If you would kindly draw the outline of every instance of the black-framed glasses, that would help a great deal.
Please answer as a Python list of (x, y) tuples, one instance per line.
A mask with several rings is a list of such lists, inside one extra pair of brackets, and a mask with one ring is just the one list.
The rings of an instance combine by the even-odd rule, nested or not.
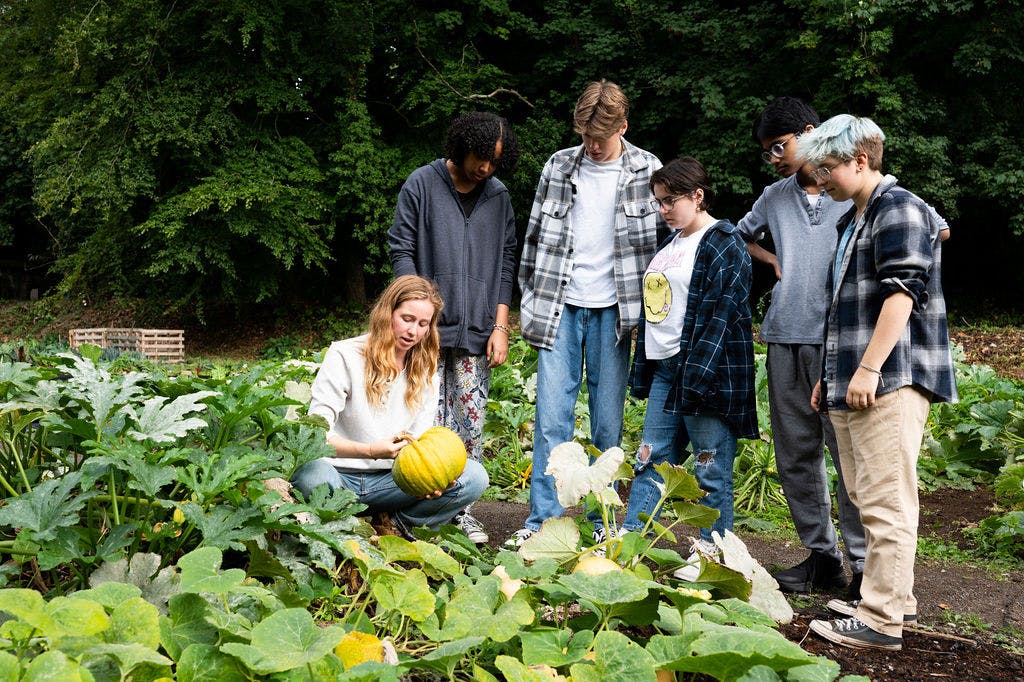
[(842, 161), (834, 164), (830, 167), (821, 166), (814, 169), (811, 173), (815, 179), (822, 182), (826, 182), (830, 179), (832, 171), (839, 166), (848, 162)]
[(662, 208), (670, 211), (679, 200), (688, 196), (689, 195), (674, 195), (672, 196), (667, 196), (661, 199), (655, 197), (651, 202), (651, 206), (656, 212)]
[(768, 150), (762, 152), (761, 157), (765, 163), (771, 163), (773, 158), (780, 159), (784, 156), (787, 143), (799, 136), (796, 134), (791, 134), (787, 139), (773, 143)]

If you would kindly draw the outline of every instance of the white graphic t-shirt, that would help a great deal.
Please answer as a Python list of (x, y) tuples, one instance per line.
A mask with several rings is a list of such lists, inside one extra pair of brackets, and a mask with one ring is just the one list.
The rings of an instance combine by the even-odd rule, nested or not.
[(643, 290), (644, 313), (646, 321), (645, 330), (646, 358), (652, 360), (666, 359), (676, 354), (680, 348), (680, 341), (697, 250), (701, 240), (708, 230), (709, 225), (684, 238), (681, 233), (654, 256), (644, 275)]

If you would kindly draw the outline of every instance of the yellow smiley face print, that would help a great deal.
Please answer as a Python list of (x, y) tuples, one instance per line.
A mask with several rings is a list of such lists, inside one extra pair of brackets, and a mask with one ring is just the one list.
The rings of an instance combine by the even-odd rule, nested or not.
[(672, 290), (666, 277), (661, 272), (650, 272), (645, 275), (643, 289), (644, 310), (646, 320), (651, 323), (659, 323), (665, 320), (671, 307), (672, 301)]

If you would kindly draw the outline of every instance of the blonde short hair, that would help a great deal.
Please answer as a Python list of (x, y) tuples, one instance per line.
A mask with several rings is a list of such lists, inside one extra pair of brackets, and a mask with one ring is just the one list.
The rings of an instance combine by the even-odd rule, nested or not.
[(607, 138), (618, 132), (626, 122), (629, 108), (629, 100), (617, 84), (603, 79), (591, 83), (586, 87), (577, 102), (574, 113), (574, 131), (579, 134), (584, 134), (598, 138)]

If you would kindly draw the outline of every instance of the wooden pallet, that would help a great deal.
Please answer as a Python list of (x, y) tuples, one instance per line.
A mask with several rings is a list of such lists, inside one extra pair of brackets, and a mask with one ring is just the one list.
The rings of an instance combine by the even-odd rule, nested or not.
[(134, 351), (153, 359), (179, 362), (184, 360), (184, 330), (120, 328), (69, 329), (69, 344), (73, 349), (82, 344), (91, 344), (104, 348), (114, 348), (124, 351)]

